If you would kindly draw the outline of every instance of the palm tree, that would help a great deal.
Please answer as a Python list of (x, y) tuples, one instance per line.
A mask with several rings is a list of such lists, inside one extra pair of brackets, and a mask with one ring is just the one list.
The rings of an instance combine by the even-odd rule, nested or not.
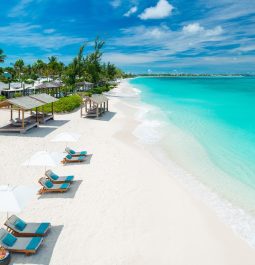
[(6, 57), (6, 55), (4, 53), (2, 49), (0, 49), (0, 63), (3, 63)]
[(62, 73), (64, 69), (64, 64), (62, 62), (58, 61), (57, 57), (55, 56), (50, 56), (52, 57), (48, 57), (49, 63), (47, 65), (48, 71), (51, 76), (52, 76), (53, 80), (55, 76), (61, 76)]
[(100, 79), (101, 71), (101, 60), (103, 53), (102, 54), (102, 49), (105, 43), (104, 41), (99, 39), (99, 37), (98, 36), (95, 40), (94, 46), (94, 50), (92, 53), (88, 54), (85, 60), (85, 70), (92, 78), (92, 82), (96, 84), (99, 83)]
[(35, 73), (40, 77), (42, 77), (47, 66), (48, 65), (41, 60), (39, 58), (33, 65), (32, 67)]
[(21, 59), (20, 59), (16, 61), (14, 65), (14, 70), (15, 68), (16, 73), (18, 73), (19, 80), (22, 81), (20, 80), (21, 78), (21, 74), (24, 68), (24, 64), (25, 65), (23, 60)]
[(83, 55), (86, 44), (85, 44), (81, 46), (77, 55), (65, 70), (65, 76), (64, 78), (66, 83), (73, 88), (75, 87), (76, 80), (82, 76), (84, 72), (84, 61), (85, 63), (84, 55)]

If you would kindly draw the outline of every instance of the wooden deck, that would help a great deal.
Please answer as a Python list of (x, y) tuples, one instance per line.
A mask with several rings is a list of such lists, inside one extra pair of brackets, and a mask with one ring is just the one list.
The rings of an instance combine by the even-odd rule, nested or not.
[(0, 128), (0, 132), (14, 132), (25, 133), (29, 130), (34, 127), (38, 127), (39, 123), (37, 122), (32, 122), (25, 124), (24, 128), (21, 127), (23, 126), (16, 126), (12, 124), (8, 124)]
[(102, 108), (98, 108), (98, 112), (97, 114), (97, 109), (95, 108), (96, 109), (91, 109), (87, 110), (87, 112), (81, 114), (82, 117), (89, 117), (87, 118), (92, 117), (96, 117), (100, 116), (104, 113), (105, 113), (104, 109)]
[[(45, 124), (47, 121), (52, 119), (52, 120), (54, 119), (54, 115), (50, 114), (43, 114), (45, 115), (41, 114), (38, 114), (38, 122), (41, 124)], [(34, 113), (30, 118), (32, 120), (35, 122), (36, 122), (36, 117)]]

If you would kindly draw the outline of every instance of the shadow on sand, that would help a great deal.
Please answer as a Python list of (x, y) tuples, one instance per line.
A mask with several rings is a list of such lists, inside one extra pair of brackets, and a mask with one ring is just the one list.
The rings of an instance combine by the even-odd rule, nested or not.
[(46, 124), (46, 126), (57, 127), (59, 127), (69, 122), (71, 120), (49, 120)]
[(110, 121), (116, 114), (116, 112), (112, 112), (108, 111), (109, 112), (106, 112), (101, 116), (97, 118), (93, 117), (95, 118), (91, 117), (85, 117), (88, 119), (94, 119), (96, 121)]
[(39, 248), (36, 254), (29, 256), (27, 256), (23, 254), (13, 253), (11, 257), (11, 263), (9, 264), (32, 264), (49, 265), (55, 246), (62, 231), (64, 226), (63, 225), (60, 225), (56, 226), (52, 226), (49, 232), (45, 238), (42, 244)]
[(67, 198), (74, 198), (77, 191), (83, 180), (75, 180), (71, 185), (69, 190), (63, 193), (56, 193), (58, 192), (50, 193), (46, 193), (39, 196), (38, 199), (55, 199), (59, 198), (63, 199)]

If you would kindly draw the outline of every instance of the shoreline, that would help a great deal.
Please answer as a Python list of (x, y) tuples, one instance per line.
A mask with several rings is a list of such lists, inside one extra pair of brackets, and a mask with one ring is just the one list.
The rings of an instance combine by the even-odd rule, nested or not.
[[(247, 191), (247, 187), (243, 187), (240, 183), (235, 183), (233, 179), (220, 169), (213, 165), (202, 146), (190, 135), (188, 135), (175, 125), (171, 124), (164, 125), (164, 118), (162, 119), (163, 125), (155, 124), (155, 131), (153, 130), (154, 124), (151, 124), (151, 120), (147, 121), (146, 112), (160, 112), (161, 117), (164, 113), (155, 106), (142, 102), (138, 95), (142, 92), (127, 81), (126, 79), (120, 86), (124, 86), (128, 90), (133, 90), (136, 96), (137, 102), (127, 102), (126, 98), (124, 97), (126, 104), (130, 104), (129, 107), (140, 111), (140, 115), (136, 115), (135, 119), (139, 122), (132, 132), (140, 143), (163, 165), (173, 171), (174, 168), (176, 175), (176, 179), (198, 198), (201, 200), (216, 213), (223, 222), (232, 228), (234, 232), (238, 234), (243, 239), (253, 248), (255, 248), (255, 236), (253, 236), (255, 232), (255, 216), (249, 213), (249, 208), (237, 206), (241, 203), (244, 207), (249, 202)], [(246, 194), (247, 198), (238, 197), (240, 201), (234, 203), (230, 202), (229, 198), (232, 198), (232, 190), (228, 195), (228, 190), (223, 191), (215, 190), (215, 183), (204, 183), (201, 178), (199, 178), (197, 174), (209, 174), (205, 172), (194, 171), (194, 166), (191, 161), (189, 166), (179, 159), (176, 150), (180, 147), (176, 144), (170, 148), (176, 152), (171, 154), (164, 145), (170, 135), (175, 138), (177, 134), (186, 136), (181, 140), (186, 139), (185, 143), (186, 153), (190, 153), (191, 150), (200, 150), (198, 156), (192, 160), (196, 166), (197, 164), (196, 159), (199, 161), (205, 161), (209, 166), (205, 167), (216, 175), (225, 176), (225, 182), (221, 184), (227, 186), (236, 184), (234, 187), (238, 187), (237, 193)], [(144, 140), (149, 134), (145, 132), (152, 130), (151, 134), (158, 135), (153, 137), (151, 141)], [(210, 173), (209, 179), (213, 178), (212, 173)], [(250, 196), (253, 197), (253, 192), (250, 190)], [(141, 131), (137, 131), (140, 127), (144, 127)], [(168, 134), (168, 138), (165, 137), (163, 133)], [(174, 142), (180, 143), (177, 138)], [(179, 155), (183, 155), (183, 151)], [(120, 94), (124, 93), (122, 90)], [(148, 128), (146, 125), (148, 122)]]
[[(27, 257), (21, 254), (12, 255), (12, 264), (77, 265), (83, 262), (89, 265), (119, 265), (128, 264), (141, 265), (168, 264), (183, 265), (191, 264), (198, 265), (239, 265), (243, 263), (247, 265), (252, 265), (255, 258), (255, 251), (218, 218), (215, 213), (193, 194), (177, 181), (174, 169), (170, 170), (163, 165), (149, 152), (145, 146), (137, 142), (137, 138), (132, 133), (139, 123), (133, 116), (138, 112), (126, 104), (122, 98), (111, 97), (110, 102), (110, 112), (98, 120), (90, 119), (80, 119), (79, 111), (70, 114), (56, 115), (55, 121), (49, 122), (47, 126), (32, 130), (25, 135), (11, 134), (1, 134), (0, 148), (5, 155), (2, 158), (3, 168), (0, 172), (1, 185), (8, 183), (12, 185), (22, 184), (27, 185), (36, 184), (43, 171), (40, 167), (25, 167), (21, 165), (28, 158), (37, 151), (46, 149), (50, 152), (57, 152), (62, 155), (65, 143), (56, 143), (49, 141), (57, 134), (66, 131), (80, 133), (82, 136), (78, 142), (69, 145), (75, 149), (87, 149), (92, 156), (89, 163), (69, 166), (60, 165), (52, 169), (60, 174), (75, 175), (76, 181), (68, 194), (46, 195), (37, 197), (18, 215), (26, 221), (50, 221), (52, 225), (51, 231), (44, 240), (44, 244), (37, 254)], [(6, 217), (6, 213), (0, 213), (0, 218), (2, 225)]]

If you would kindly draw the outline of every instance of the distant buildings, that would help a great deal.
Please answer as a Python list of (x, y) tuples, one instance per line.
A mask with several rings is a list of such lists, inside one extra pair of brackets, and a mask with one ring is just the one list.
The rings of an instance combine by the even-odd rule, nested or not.
[[(62, 89), (64, 85), (62, 81), (58, 79), (56, 80), (51, 79), (47, 78), (40, 78), (35, 81), (33, 81), (29, 84), (27, 84), (19, 82), (6, 83), (0, 82), (0, 95), (2, 95), (8, 98), (12, 98), (16, 96), (18, 94), (21, 96), (27, 96), (33, 94), (44, 93), (49, 94), (53, 96), (58, 98), (63, 96), (67, 94), (68, 92)], [(95, 84), (85, 81), (81, 82), (76, 83), (75, 91), (87, 91), (93, 88)]]
[(8, 84), (1, 82), (0, 83), (0, 95), (2, 95), (8, 98), (14, 98), (16, 94), (20, 94), (22, 96), (27, 96), (33, 94), (44, 93), (51, 94), (56, 97), (60, 97), (61, 93), (60, 94), (60, 89), (63, 85), (64, 84), (60, 81), (45, 82), (45, 80), (38, 80), (31, 84), (27, 84), (19, 82), (15, 82)]

